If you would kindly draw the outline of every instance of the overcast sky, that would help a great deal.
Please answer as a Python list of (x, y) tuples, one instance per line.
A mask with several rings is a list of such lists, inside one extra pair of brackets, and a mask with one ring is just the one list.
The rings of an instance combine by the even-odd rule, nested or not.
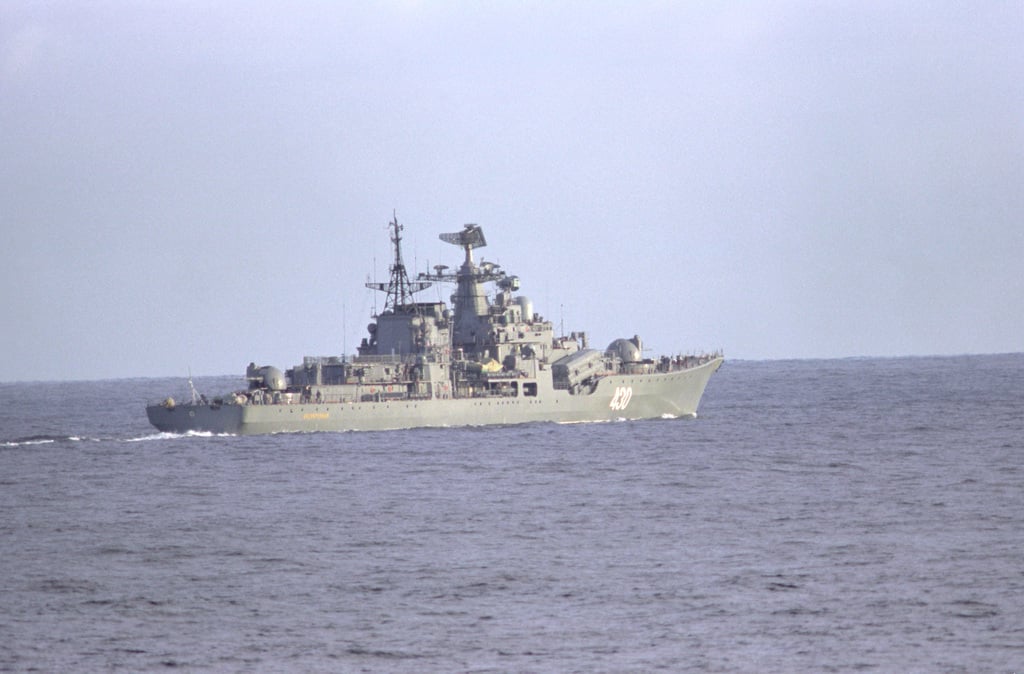
[[(1024, 351), (1024, 6), (1019, 2), (456, 3), (444, 2), (6, 2), (0, 3), (0, 230), (2, 234), (0, 381), (242, 373), (249, 360), (288, 368), (306, 355), (353, 353), (375, 306), (367, 277), (386, 280), (390, 253), (386, 227), (394, 210), (405, 226), (405, 264), (417, 271), (462, 260), (459, 250), (436, 239), (470, 221), (482, 225), (489, 244), (477, 254), (519, 276), (537, 311), (569, 330), (587, 330), (595, 347), (639, 333), (653, 354), (722, 347), (729, 358), (757, 359)], [(451, 295), (447, 288), (425, 290), (423, 301)]]

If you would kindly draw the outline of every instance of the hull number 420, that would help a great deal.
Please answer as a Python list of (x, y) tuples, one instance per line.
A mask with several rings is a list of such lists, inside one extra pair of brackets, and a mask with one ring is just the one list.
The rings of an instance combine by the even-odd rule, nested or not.
[(614, 394), (610, 402), (609, 407), (613, 410), (625, 410), (630, 402), (633, 392), (631, 387), (616, 387)]

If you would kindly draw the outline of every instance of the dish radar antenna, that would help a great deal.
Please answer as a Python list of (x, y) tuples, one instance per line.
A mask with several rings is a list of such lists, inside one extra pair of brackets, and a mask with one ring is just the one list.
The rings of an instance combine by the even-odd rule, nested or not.
[(475, 224), (465, 224), (462, 232), (448, 233), (443, 233), (439, 235), (440, 239), (451, 244), (463, 247), (466, 253), (466, 259), (464, 264), (470, 266), (473, 264), (472, 251), (475, 248), (480, 248), (486, 246), (486, 241), (480, 226)]

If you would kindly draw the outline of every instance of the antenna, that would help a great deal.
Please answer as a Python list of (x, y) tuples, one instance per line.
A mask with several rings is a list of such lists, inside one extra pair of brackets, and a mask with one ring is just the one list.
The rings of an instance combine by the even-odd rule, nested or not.
[(448, 243), (464, 248), (466, 257), (465, 258), (464, 266), (468, 268), (472, 268), (473, 262), (472, 249), (486, 246), (486, 242), (481, 227), (475, 224), (465, 224), (463, 231), (452, 233), (443, 233), (439, 235), (439, 239)]
[(193, 405), (201, 403), (201, 396), (194, 385), (190, 366), (187, 368), (188, 372), (188, 385), (190, 389), (191, 401)]
[(407, 308), (416, 306), (412, 297), (413, 293), (420, 291), (430, 286), (431, 282), (423, 281), (410, 282), (402, 257), (401, 248), (401, 232), (404, 228), (398, 222), (395, 216), (388, 226), (392, 231), (391, 239), (394, 250), (394, 257), (390, 269), (390, 279), (388, 283), (370, 283), (366, 284), (368, 288), (381, 291), (386, 293), (384, 313), (389, 311), (396, 312)]

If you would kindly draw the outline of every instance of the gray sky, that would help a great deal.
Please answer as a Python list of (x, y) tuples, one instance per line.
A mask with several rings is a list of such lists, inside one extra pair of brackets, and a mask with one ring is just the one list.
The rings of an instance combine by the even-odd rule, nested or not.
[(0, 291), (0, 381), (240, 373), (250, 360), (288, 368), (306, 355), (353, 353), (375, 306), (367, 276), (386, 281), (390, 253), (386, 227), (394, 208), (404, 226), (407, 267), (459, 263), (462, 254), (436, 237), (470, 222), (482, 224), (490, 245), (478, 253), (518, 276), (538, 311), (570, 330), (587, 330), (595, 347), (638, 332), (653, 353), (722, 348), (728, 357), (750, 359), (1023, 351), (1024, 343), (1024, 6), (1019, 2), (458, 3), (36, 2), (0, 3), (0, 221), (4, 255)]

